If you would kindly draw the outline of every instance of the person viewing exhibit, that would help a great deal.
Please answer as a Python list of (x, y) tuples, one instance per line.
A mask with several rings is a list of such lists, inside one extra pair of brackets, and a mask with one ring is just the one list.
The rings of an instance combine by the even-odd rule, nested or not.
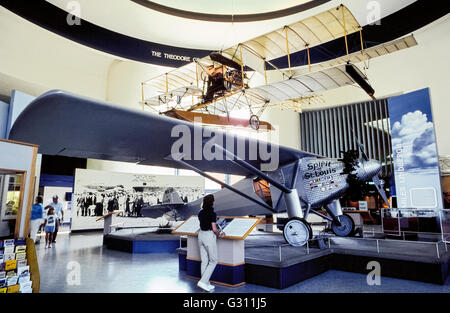
[(37, 196), (35, 201), (37, 201), (33, 205), (31, 209), (30, 236), (36, 244), (37, 234), (37, 233), (42, 223), (42, 220), (44, 216), (43, 200), (43, 196)]
[(47, 214), (45, 218), (44, 225), (44, 229), (46, 234), (45, 239), (45, 247), (51, 248), (52, 247), (52, 243), (54, 239), (54, 235), (57, 223), (57, 216), (55, 213), (55, 209), (51, 206), (50, 205), (46, 207), (47, 211)]
[(198, 233), (198, 241), (201, 257), (201, 278), (197, 285), (197, 286), (206, 291), (212, 291), (215, 287), (211, 285), (209, 280), (212, 275), (217, 264), (217, 246), (216, 239), (225, 237), (225, 233), (220, 233), (217, 227), (216, 220), (217, 222), (217, 215), (214, 211), (214, 197), (211, 193), (204, 197), (201, 211), (199, 212), (198, 217), (200, 224), (200, 229)]
[(60, 201), (59, 203), (58, 195), (54, 195), (52, 198), (52, 202), (48, 205), (54, 208), (54, 212), (56, 216), (55, 227), (55, 229), (52, 238), (52, 242), (56, 244), (56, 239), (59, 228), (61, 224), (64, 220), (64, 212), (63, 205)]

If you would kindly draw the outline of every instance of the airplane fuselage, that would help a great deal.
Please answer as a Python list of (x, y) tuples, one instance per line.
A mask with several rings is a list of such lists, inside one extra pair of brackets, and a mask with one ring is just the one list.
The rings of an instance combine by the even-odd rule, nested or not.
[[(341, 159), (321, 158), (312, 157), (300, 159), (297, 168), (294, 163), (282, 167), (272, 172), (266, 172), (267, 175), (288, 187), (296, 176), (295, 188), (299, 196), (301, 205), (304, 210), (306, 207), (317, 208), (327, 205), (343, 196), (349, 186), (347, 179), (349, 174), (344, 173), (345, 164)], [(223, 216), (262, 215), (274, 213), (261, 206), (227, 189), (223, 189), (214, 193), (215, 200), (214, 207), (217, 214)], [(282, 213), (286, 211), (286, 204), (282, 191), (258, 178), (254, 177), (246, 177), (232, 186), (257, 201), (267, 203), (278, 212)], [(352, 174), (362, 181), (367, 181), (379, 173), (381, 166), (378, 161), (360, 161), (356, 165)], [(180, 218), (186, 218), (197, 213), (201, 208), (202, 198), (186, 204), (183, 208), (179, 208)], [(268, 186), (270, 191), (261, 194), (259, 186), (262, 182)]]

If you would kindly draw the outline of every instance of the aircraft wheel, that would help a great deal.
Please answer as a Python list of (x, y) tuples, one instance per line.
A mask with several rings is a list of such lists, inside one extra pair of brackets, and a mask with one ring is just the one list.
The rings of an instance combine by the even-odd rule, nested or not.
[(335, 234), (340, 237), (346, 237), (353, 233), (355, 227), (353, 219), (349, 216), (345, 214), (338, 217), (341, 223), (341, 226), (338, 226), (333, 220), (331, 227), (334, 233)]
[(252, 129), (257, 130), (260, 128), (260, 121), (257, 115), (252, 115), (250, 118), (249, 123)]
[(285, 225), (283, 231), (283, 235), (287, 243), (293, 246), (302, 246), (306, 244), (306, 242), (312, 238), (312, 229), (308, 222), (301, 218), (294, 217), (289, 220)]

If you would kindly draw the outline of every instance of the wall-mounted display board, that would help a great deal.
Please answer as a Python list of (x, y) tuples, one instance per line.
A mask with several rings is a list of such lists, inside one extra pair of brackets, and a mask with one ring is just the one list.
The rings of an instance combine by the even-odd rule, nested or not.
[(2, 183), (3, 185), (0, 191), (0, 209), (2, 219), (10, 220), (15, 219), (16, 221), (14, 235), (16, 238), (20, 237), (22, 238), (27, 236), (29, 232), (30, 213), (34, 194), (36, 165), (38, 146), (30, 144), (6, 140), (0, 140), (0, 172), (3, 176)]
[(205, 178), (198, 176), (184, 176), (126, 173), (115, 172), (86, 169), (75, 169), (74, 193), (72, 201), (72, 219), (71, 230), (104, 229), (103, 223), (95, 220), (111, 211), (124, 211), (113, 219), (118, 223), (123, 223), (128, 227), (156, 226), (160, 224), (164, 224), (168, 221), (181, 221), (185, 219), (175, 208), (203, 197), (205, 188)]
[[(261, 217), (237, 217), (219, 216), (217, 219), (217, 225), (220, 231), (225, 233), (225, 239), (233, 239), (244, 240), (248, 235), (256, 226), (262, 219)], [(200, 224), (197, 215), (193, 215), (175, 229), (172, 233), (177, 234), (191, 236), (197, 236), (198, 232), (200, 229)]]

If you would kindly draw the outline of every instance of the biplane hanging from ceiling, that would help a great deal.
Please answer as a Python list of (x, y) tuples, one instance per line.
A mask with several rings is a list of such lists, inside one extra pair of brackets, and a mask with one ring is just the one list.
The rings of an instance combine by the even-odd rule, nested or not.
[[(351, 12), (343, 4), (339, 7), (329, 10), (218, 52), (213, 52), (208, 56), (149, 80), (142, 83), (142, 104), (153, 109), (160, 114), (192, 122), (201, 120), (203, 124), (241, 126), (267, 130), (274, 129), (270, 124), (259, 120), (265, 109), (272, 106), (301, 112), (302, 106), (306, 103), (320, 102), (320, 95), (328, 90), (356, 84), (363, 88), (374, 99), (374, 91), (368, 82), (367, 78), (355, 64), (363, 62), (365, 67), (370, 59), (417, 45), (413, 35), (365, 49), (362, 34), (362, 28)], [(319, 64), (311, 64), (310, 49), (341, 37), (345, 38), (346, 55)], [(359, 32), (361, 41), (361, 49), (350, 54), (346, 36)], [(291, 54), (305, 50), (307, 57), (307, 65), (295, 67), (291, 66)], [(247, 120), (231, 118), (231, 112), (244, 109), (249, 111), (251, 118)], [(271, 61), (287, 55), (288, 67), (283, 69), (277, 67)], [(149, 92), (153, 95), (147, 98)]]

